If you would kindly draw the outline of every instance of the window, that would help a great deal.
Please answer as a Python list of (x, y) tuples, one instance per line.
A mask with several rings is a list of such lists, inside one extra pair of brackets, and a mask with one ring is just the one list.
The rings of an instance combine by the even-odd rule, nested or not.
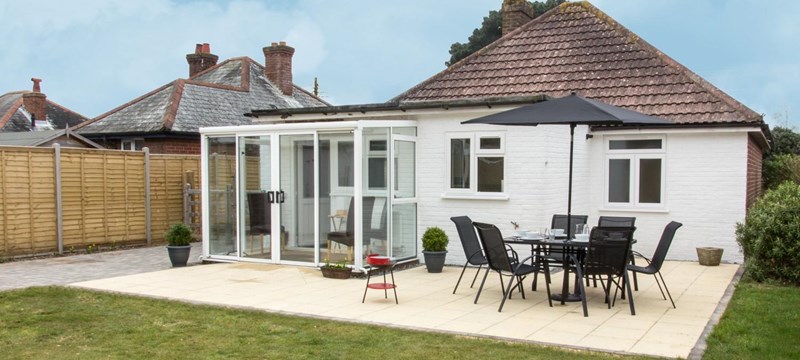
[(504, 189), (504, 133), (452, 133), (447, 135), (447, 168), (449, 172), (448, 181), (448, 192), (463, 194), (490, 193), (502, 193)]
[(127, 150), (132, 151), (141, 150), (143, 147), (144, 140), (142, 139), (132, 139), (128, 140), (122, 140), (120, 149), (123, 150)]
[(352, 187), (354, 183), (353, 181), (354, 165), (354, 146), (352, 141), (339, 141), (337, 147), (338, 145), (338, 187)]
[(642, 208), (663, 206), (664, 200), (664, 138), (649, 138), (647, 139), (609, 139), (607, 143), (606, 164), (607, 175), (606, 198), (606, 204), (612, 207), (633, 207)]

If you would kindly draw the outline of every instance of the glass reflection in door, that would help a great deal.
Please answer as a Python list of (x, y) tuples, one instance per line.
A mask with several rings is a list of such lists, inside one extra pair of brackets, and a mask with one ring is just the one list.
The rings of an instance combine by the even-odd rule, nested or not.
[[(315, 216), (314, 200), (316, 192), (314, 178), (316, 163), (315, 159), (314, 138), (310, 133), (299, 135), (280, 135), (280, 185), (276, 193), (278, 200), (280, 212), (280, 227), (283, 234), (281, 253), (280, 257), (281, 261), (291, 261), (313, 263), (315, 259)], [(320, 156), (327, 156), (327, 151), (320, 150)]]
[(208, 194), (209, 200), (208, 229), (209, 255), (236, 255), (236, 248), (235, 244), (236, 234), (235, 218), (236, 210), (235, 186), (236, 182), (236, 148), (235, 137), (209, 137), (207, 143)]
[(272, 166), (271, 161), (271, 140), (269, 135), (240, 138), (240, 172), (242, 195), (240, 202), (244, 207), (241, 215), (243, 235), (240, 240), (240, 257), (270, 259), (272, 256), (272, 228), (271, 224), (273, 203), (275, 195), (271, 185)]

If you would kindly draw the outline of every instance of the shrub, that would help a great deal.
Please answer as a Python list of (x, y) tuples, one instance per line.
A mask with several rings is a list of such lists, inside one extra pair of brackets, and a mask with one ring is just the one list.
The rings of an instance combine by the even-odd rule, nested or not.
[(771, 189), (776, 187), (786, 181), (792, 181), (796, 183), (800, 183), (800, 156), (792, 154), (780, 154), (765, 160), (763, 163), (763, 180), (765, 189)]
[(749, 210), (744, 224), (738, 223), (736, 231), (737, 241), (742, 248), (745, 259), (745, 274), (756, 281), (773, 280), (784, 283), (800, 285), (800, 186), (796, 183), (787, 181), (775, 188), (766, 192), (764, 196), (757, 200)]
[(171, 226), (165, 234), (165, 238), (170, 246), (184, 246), (189, 245), (192, 238), (192, 232), (190, 228), (186, 225), (182, 223), (176, 223)]
[(425, 232), (422, 237), (422, 245), (424, 251), (446, 251), (449, 240), (447, 235), (441, 228), (437, 227), (429, 227)]

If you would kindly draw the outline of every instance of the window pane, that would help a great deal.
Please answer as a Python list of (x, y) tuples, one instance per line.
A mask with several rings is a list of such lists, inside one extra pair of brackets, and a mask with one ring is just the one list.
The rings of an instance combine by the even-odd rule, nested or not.
[(382, 189), (386, 188), (386, 174), (387, 170), (386, 165), (386, 158), (368, 158), (368, 189)]
[(354, 146), (352, 141), (338, 142), (338, 186), (343, 187), (349, 187), (353, 186), (354, 166)]
[(662, 139), (647, 139), (645, 140), (613, 140), (609, 141), (609, 150), (627, 150), (650, 149), (662, 149)]
[(640, 159), (639, 168), (639, 203), (661, 203), (661, 159)]
[(501, 139), (498, 137), (484, 137), (480, 138), (480, 149), (501, 149)]
[(470, 186), (469, 178), (470, 172), (470, 139), (451, 139), (450, 150), (451, 148), (451, 176), (450, 187), (456, 189), (468, 189)]
[(503, 192), (504, 157), (478, 157), (478, 192)]
[(630, 174), (631, 172), (629, 159), (609, 159), (609, 178), (608, 201), (612, 203), (630, 203)]
[(386, 151), (387, 149), (387, 144), (386, 140), (372, 140), (370, 141), (369, 142), (369, 151)]

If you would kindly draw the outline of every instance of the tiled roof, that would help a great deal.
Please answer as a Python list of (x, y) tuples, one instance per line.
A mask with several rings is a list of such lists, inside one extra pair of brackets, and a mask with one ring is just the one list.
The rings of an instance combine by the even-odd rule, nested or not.
[[(32, 130), (30, 113), (24, 109), (22, 95), (30, 91), (16, 91), (4, 94), (0, 96), (0, 132), (26, 132)], [(47, 99), (46, 121), (51, 125), (53, 129), (64, 129), (79, 124), (87, 119), (87, 118), (58, 104)]]
[(614, 105), (668, 119), (678, 123), (762, 123), (762, 117), (655, 48), (587, 2), (566, 2), (524, 25), (484, 48), (393, 99), (395, 102), (544, 94), (554, 97), (560, 97), (573, 92)]
[(77, 132), (84, 135), (161, 133), (169, 131), (183, 133), (198, 133), (200, 127), (250, 124), (250, 118), (242, 115), (254, 109), (273, 108), (290, 108), (310, 106), (325, 106), (329, 104), (295, 85), (291, 98), (285, 95), (264, 77), (264, 67), (246, 56), (227, 60), (196, 75), (190, 79), (178, 79), (77, 127)]

